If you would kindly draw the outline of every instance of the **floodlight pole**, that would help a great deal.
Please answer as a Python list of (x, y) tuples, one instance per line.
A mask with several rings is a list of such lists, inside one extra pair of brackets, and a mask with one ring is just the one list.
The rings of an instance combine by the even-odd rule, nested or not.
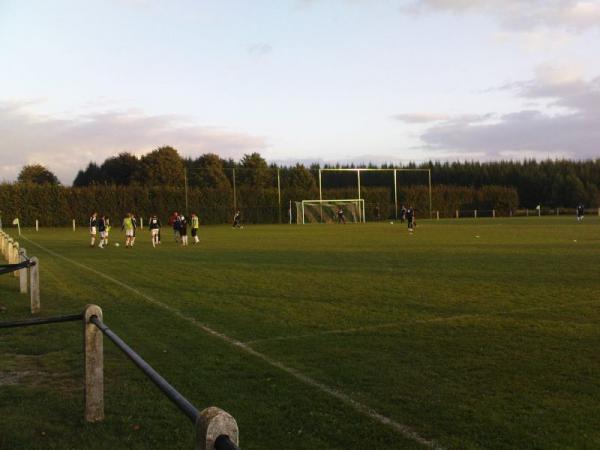
[(185, 202), (185, 207), (186, 215), (189, 215), (188, 200), (188, 184), (187, 173), (187, 169), (188, 168), (184, 167), (184, 182)]
[(431, 173), (431, 169), (428, 169), (428, 173), (429, 189), (429, 205), (430, 219), (434, 218), (433, 217), (432, 212), (432, 186)]
[(397, 170), (395, 169), (393, 170), (394, 188), (394, 193), (395, 213), (395, 218), (397, 221), (398, 217), (398, 207), (397, 188)]
[(233, 197), (234, 215), (237, 211), (237, 205), (236, 186), (235, 168), (236, 167), (232, 168), (232, 172), (233, 192)]
[(281, 208), (282, 208), (281, 201), (281, 194), (280, 175), (280, 170), (278, 166), (277, 171), (277, 176), (278, 196), (278, 214), (279, 222), (281, 225), (282, 221)]

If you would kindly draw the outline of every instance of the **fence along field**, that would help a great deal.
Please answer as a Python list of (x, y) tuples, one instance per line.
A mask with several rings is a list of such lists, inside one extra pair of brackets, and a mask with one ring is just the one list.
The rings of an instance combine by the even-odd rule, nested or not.
[[(250, 226), (238, 231), (227, 227), (203, 227), (200, 248), (181, 249), (166, 236), (161, 249), (152, 249), (147, 235), (141, 234), (132, 253), (113, 247), (104, 251), (88, 248), (85, 230), (25, 230), (42, 263), (44, 315), (76, 311), (91, 300), (101, 299), (112, 325), (193, 402), (217, 403), (234, 415), (240, 425), (242, 448), (423, 448), (427, 447), (331, 395), (337, 393), (402, 425), (431, 444), (446, 448), (597, 447), (600, 441), (595, 421), (600, 388), (596, 382), (599, 306), (597, 297), (599, 256), (598, 217), (592, 216), (577, 224), (573, 216), (422, 221), (412, 237), (404, 227), (382, 223), (346, 227)], [(189, 447), (189, 433), (168, 405), (157, 406), (129, 365), (105, 348), (111, 381), (107, 386), (107, 402), (121, 407), (110, 407), (103, 439), (113, 447), (168, 448), (158, 432), (168, 423), (170, 440)], [(21, 413), (7, 399), (17, 400), (34, 416), (34, 429), (61, 429), (45, 440), (60, 448), (93, 448), (90, 428), (76, 424), (82, 398), (50, 382), (44, 390), (24, 383), (0, 389), (0, 413), (18, 422)], [(74, 362), (58, 344), (72, 346), (67, 329), (56, 327), (40, 345), (39, 354), (55, 355), (51, 368), (68, 373)], [(9, 364), (25, 364), (10, 353), (26, 353), (33, 348), (37, 331), (30, 335), (11, 335), (0, 340), (0, 354), (9, 356)], [(0, 436), (29, 445), (42, 437), (14, 425), (0, 424)], [(22, 318), (27, 308), (5, 300), (7, 320)], [(198, 323), (241, 343), (233, 346), (193, 325)], [(296, 376), (269, 364), (253, 351), (291, 370)], [(98, 274), (131, 286), (138, 294)], [(64, 396), (72, 408), (59, 407)]]
[[(182, 395), (102, 321), (102, 309), (96, 305), (86, 305), (85, 310), (81, 313), (12, 321), (0, 321), (0, 329), (10, 329), (75, 321), (83, 322), (84, 374), (84, 420), (89, 423), (103, 422), (105, 418), (104, 405), (104, 357), (103, 334), (107, 336), (157, 387), (172, 402), (191, 420), (196, 429), (195, 448), (199, 450), (238, 450), (239, 434), (237, 423), (231, 415), (217, 407), (208, 407), (201, 411)], [(0, 275), (13, 274), (20, 279), (20, 293), (27, 293), (27, 279), (30, 279), (31, 301), (31, 314), (40, 313), (39, 262), (37, 258), (27, 258), (25, 249), (19, 247), (19, 243), (0, 229), (0, 248), (8, 263), (0, 266)]]

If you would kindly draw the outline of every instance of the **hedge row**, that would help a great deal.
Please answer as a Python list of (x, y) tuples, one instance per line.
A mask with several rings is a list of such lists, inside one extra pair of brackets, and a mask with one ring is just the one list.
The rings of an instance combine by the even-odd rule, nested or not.
[[(66, 226), (74, 219), (80, 224), (86, 223), (91, 212), (96, 211), (119, 221), (127, 211), (132, 211), (144, 218), (156, 212), (164, 221), (172, 211), (185, 212), (185, 193), (183, 189), (171, 187), (118, 186), (114, 185), (78, 187), (70, 187), (46, 185), (2, 184), (0, 188), (0, 217), (7, 222), (18, 216), (24, 226), (32, 226), (37, 218), (43, 226)], [(290, 201), (293, 222), (296, 214), (295, 201), (318, 198), (318, 191), (297, 189), (281, 190), (281, 208), (277, 189), (253, 189), (249, 187), (242, 187), (236, 191), (236, 207), (241, 210), (244, 220), (249, 223), (275, 223), (288, 221)], [(433, 211), (439, 210), (441, 214), (450, 214), (457, 209), (495, 209), (502, 213), (518, 207), (518, 196), (515, 189), (497, 186), (488, 186), (479, 188), (448, 186), (435, 186), (432, 191)], [(188, 212), (196, 212), (205, 224), (225, 223), (230, 221), (234, 210), (233, 191), (227, 190), (191, 188), (188, 192)], [(364, 187), (360, 193), (365, 200), (367, 220), (374, 218), (376, 205), (382, 218), (394, 218), (395, 210), (393, 189), (382, 187)], [(429, 192), (427, 186), (399, 187), (398, 194), (398, 204), (413, 205), (421, 215), (429, 215)], [(354, 188), (342, 189), (323, 190), (323, 199), (356, 198), (358, 194)]]

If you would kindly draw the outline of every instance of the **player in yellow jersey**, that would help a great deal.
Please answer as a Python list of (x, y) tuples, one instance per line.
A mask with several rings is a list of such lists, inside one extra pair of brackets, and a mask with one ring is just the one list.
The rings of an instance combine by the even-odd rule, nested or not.
[(132, 213), (128, 213), (124, 219), (123, 218), (122, 229), (125, 231), (126, 239), (125, 243), (126, 247), (133, 247), (133, 240), (135, 232), (135, 223), (132, 217)]

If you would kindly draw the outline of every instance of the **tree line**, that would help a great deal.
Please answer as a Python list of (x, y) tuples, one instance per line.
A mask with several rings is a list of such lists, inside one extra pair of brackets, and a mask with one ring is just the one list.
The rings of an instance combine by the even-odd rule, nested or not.
[[(192, 188), (221, 190), (225, 192), (231, 191), (235, 182), (236, 187), (253, 189), (258, 192), (277, 187), (279, 172), (279, 184), (282, 189), (312, 192), (318, 188), (318, 165), (305, 166), (301, 164), (290, 166), (279, 166), (269, 163), (257, 153), (246, 155), (239, 161), (221, 158), (217, 155), (209, 153), (195, 158), (182, 158), (173, 147), (161, 147), (141, 157), (128, 153), (123, 153), (107, 159), (101, 164), (90, 162), (86, 168), (79, 171), (73, 183), (75, 187), (97, 185), (182, 187), (187, 174), (187, 185)], [(532, 208), (539, 204), (549, 207), (572, 207), (580, 202), (591, 207), (600, 206), (600, 159), (579, 161), (566, 160), (471, 162), (430, 162), (400, 166), (383, 165), (378, 168), (399, 167), (413, 169), (431, 169), (432, 182), (434, 186), (453, 186), (479, 189), (485, 186), (500, 186), (515, 189), (521, 206)], [(324, 188), (351, 188), (356, 186), (356, 173), (324, 173), (322, 182)], [(393, 188), (393, 179), (390, 172), (363, 172), (361, 176), (362, 186)], [(428, 182), (426, 173), (400, 172), (398, 176), (398, 187), (424, 186)], [(36, 173), (22, 173), (19, 182), (57, 183), (56, 177), (52, 173), (41, 174), (39, 166)], [(326, 166), (322, 168), (354, 168), (353, 165)], [(32, 166), (27, 166), (23, 171), (30, 170)]]
[[(299, 164), (284, 167), (270, 164), (258, 153), (247, 154), (239, 161), (221, 158), (217, 155), (208, 153), (195, 158), (182, 158), (173, 147), (161, 147), (141, 157), (126, 152), (109, 158), (99, 165), (92, 162), (77, 174), (72, 187), (60, 186), (57, 177), (41, 165), (24, 166), (16, 183), (0, 185), (0, 209), (4, 216), (18, 216), (31, 222), (45, 216), (49, 225), (65, 224), (74, 218), (80, 221), (93, 209), (117, 216), (130, 209), (145, 217), (154, 213), (163, 214), (174, 210), (199, 213), (204, 223), (228, 222), (234, 209), (241, 209), (246, 222), (272, 223), (289, 221), (290, 207), (295, 221), (295, 201), (319, 198), (318, 181), (318, 165), (306, 166)], [(457, 209), (496, 210), (501, 213), (520, 207), (534, 208), (539, 204), (545, 207), (572, 207), (580, 202), (591, 208), (600, 205), (600, 160), (577, 161), (525, 160), (526, 161), (468, 162), (408, 164), (402, 168), (431, 169), (433, 210), (449, 216)], [(365, 199), (368, 220), (376, 206), (383, 218), (394, 218), (395, 210), (392, 172), (361, 172), (361, 197)], [(397, 172), (398, 204), (411, 204), (422, 214), (429, 214), (428, 172)], [(323, 199), (358, 197), (356, 172), (322, 172)], [(354, 168), (350, 165), (336, 168)], [(385, 165), (379, 168), (393, 168)]]

